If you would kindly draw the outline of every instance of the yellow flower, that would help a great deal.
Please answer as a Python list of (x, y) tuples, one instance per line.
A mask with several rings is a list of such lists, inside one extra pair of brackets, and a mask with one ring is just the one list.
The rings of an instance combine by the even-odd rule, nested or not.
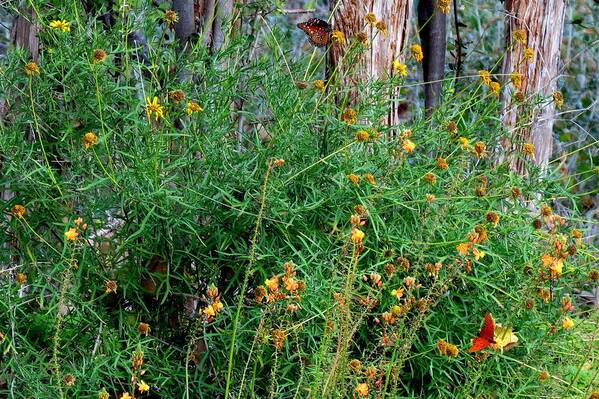
[(92, 132), (89, 132), (84, 135), (82, 139), (84, 148), (87, 149), (97, 144), (98, 144), (98, 139), (96, 135)]
[(341, 45), (345, 44), (345, 36), (343, 32), (336, 30), (335, 32), (334, 30), (331, 36), (332, 38), (332, 41)]
[(386, 24), (383, 20), (376, 22), (375, 26), (376, 28), (383, 36), (387, 36), (388, 32)]
[(138, 383), (138, 390), (140, 393), (144, 393), (148, 392), (150, 388), (149, 385), (142, 380)]
[(26, 210), (24, 206), (19, 204), (17, 204), (13, 206), (11, 210), (14, 216), (18, 218), (20, 218), (24, 217)]
[(492, 93), (496, 96), (499, 96), (501, 88), (501, 86), (499, 82), (493, 81), (489, 84), (489, 88), (490, 88)]
[(38, 66), (35, 62), (28, 62), (25, 66), (24, 68), (25, 72), (28, 76), (36, 76), (40, 74), (40, 70)]
[(458, 139), (462, 147), (462, 149), (466, 150), (470, 149), (470, 144), (469, 140), (465, 137), (461, 137)]
[(373, 13), (367, 13), (365, 17), (365, 21), (370, 24), (375, 24), (377, 19), (375, 14)]
[(170, 9), (165, 11), (164, 20), (170, 25), (174, 24), (174, 23), (178, 22), (179, 18), (177, 12), (173, 10)]
[(523, 52), (523, 61), (527, 61), (532, 59), (534, 56), (534, 49), (530, 48), (526, 48)]
[(350, 235), (350, 239), (355, 243), (361, 243), (365, 236), (365, 233), (360, 230), (356, 228), (353, 228)]
[(477, 261), (480, 259), (485, 258), (483, 257), (487, 254), (485, 252), (476, 248), (473, 249), (473, 254), (476, 261)]
[(562, 107), (564, 102), (564, 99), (562, 93), (559, 91), (555, 91), (552, 95), (554, 103), (558, 109)]
[(521, 88), (523, 75), (520, 73), (516, 72), (512, 72), (510, 75), (510, 79), (513, 85), (518, 89), (520, 89)]
[(412, 153), (414, 150), (416, 146), (411, 140), (407, 139), (405, 140), (404, 140), (402, 144), (402, 148), (408, 153)]
[(488, 70), (479, 70), (478, 73), (479, 78), (481, 79), (482, 83), (486, 85), (490, 85), (491, 81), (491, 76)]
[(69, 241), (73, 241), (77, 240), (79, 234), (75, 228), (70, 228), (69, 230), (64, 233), (64, 235), (65, 239)]
[(70, 32), (70, 22), (69, 22), (65, 20), (54, 20), (50, 22), (49, 26), (54, 29), (59, 30), (63, 32)]
[(357, 397), (367, 397), (369, 393), (369, 387), (367, 383), (361, 383), (357, 385), (355, 389), (355, 393), (359, 396)]
[(120, 399), (135, 399), (131, 396), (130, 396), (128, 392), (127, 392), (123, 393), (123, 394)]
[(216, 312), (212, 305), (208, 305), (207, 307), (202, 310), (203, 314), (208, 318), (214, 317), (216, 314)]
[(527, 33), (525, 29), (520, 29), (513, 32), (513, 37), (517, 42), (522, 43), (522, 44), (526, 42), (527, 38)]
[(567, 317), (565, 317), (562, 321), (562, 327), (566, 330), (572, 329), (574, 325), (574, 321), (571, 318)]
[(152, 116), (153, 114), (156, 121), (157, 120), (164, 117), (164, 106), (158, 103), (158, 98), (154, 96), (152, 100), (148, 97), (147, 99), (146, 97), (146, 112), (149, 120)]
[(415, 61), (420, 62), (422, 61), (424, 57), (423, 53), (422, 48), (419, 44), (413, 44), (410, 48), (412, 56), (413, 57)]
[(444, 14), (449, 14), (450, 10), (451, 2), (450, 0), (438, 0), (437, 4), (437, 8)]
[(524, 154), (532, 156), (534, 156), (534, 153), (535, 149), (534, 144), (530, 143), (524, 143), (523, 148), (523, 150)]
[(426, 194), (426, 198), (427, 202), (431, 203), (435, 201), (436, 199), (435, 195), (428, 193), (430, 194)]
[(103, 388), (98, 394), (98, 399), (109, 399), (110, 397), (109, 393), (107, 392), (105, 388)]
[(362, 141), (360, 142), (366, 141), (368, 140), (370, 136), (368, 132), (365, 130), (358, 130), (356, 133), (355, 137), (357, 141)]
[(324, 81), (320, 80), (316, 80), (313, 82), (313, 86), (316, 90), (323, 91), (324, 91), (325, 87), (325, 85)]
[(393, 70), (399, 74), (400, 76), (405, 77), (408, 75), (407, 66), (408, 65), (404, 64), (397, 60), (394, 60), (392, 64)]
[(192, 101), (188, 101), (186, 105), (186, 114), (190, 116), (195, 113), (202, 112), (203, 110), (203, 108), (197, 104), (198, 103)]

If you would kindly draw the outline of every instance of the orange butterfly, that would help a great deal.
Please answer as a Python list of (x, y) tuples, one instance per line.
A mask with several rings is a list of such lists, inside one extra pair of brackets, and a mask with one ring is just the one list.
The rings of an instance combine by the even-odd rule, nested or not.
[(312, 18), (307, 21), (297, 24), (297, 27), (304, 31), (308, 36), (310, 43), (317, 47), (321, 47), (325, 46), (329, 44), (331, 40), (331, 34), (332, 30), (331, 26), (326, 21), (316, 18)]
[(496, 343), (494, 339), (495, 323), (490, 313), (486, 313), (484, 320), (484, 324), (477, 337), (472, 340), (472, 346), (468, 350), (468, 352), (474, 352), (479, 351), (488, 347)]

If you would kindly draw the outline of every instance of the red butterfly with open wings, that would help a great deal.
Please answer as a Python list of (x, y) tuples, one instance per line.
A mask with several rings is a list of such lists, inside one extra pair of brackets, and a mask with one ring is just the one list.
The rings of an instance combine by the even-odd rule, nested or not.
[(468, 350), (468, 352), (474, 352), (479, 351), (488, 347), (495, 343), (494, 337), (495, 327), (495, 323), (491, 315), (492, 314), (487, 313), (484, 318), (484, 324), (477, 337), (472, 340), (472, 346)]
[(304, 31), (308, 36), (310, 43), (318, 47), (322, 47), (328, 45), (331, 41), (331, 36), (332, 28), (330, 24), (323, 20), (316, 18), (312, 18), (307, 21), (297, 24), (297, 27)]

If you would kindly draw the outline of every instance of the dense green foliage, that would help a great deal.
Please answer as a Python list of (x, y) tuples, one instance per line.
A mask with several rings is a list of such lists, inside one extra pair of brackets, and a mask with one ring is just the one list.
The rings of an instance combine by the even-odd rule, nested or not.
[[(499, 98), (475, 76), (446, 82), (443, 105), (428, 119), (419, 110), (401, 126), (384, 127), (391, 89), (410, 90), (401, 75), (359, 87), (359, 103), (348, 105), (351, 89), (332, 78), (321, 91), (313, 81), (322, 78), (324, 52), (311, 49), (296, 59), (288, 57), (283, 36), (264, 19), (262, 34), (230, 38), (212, 55), (198, 42), (181, 51), (161, 9), (117, 9), (118, 19), (110, 30), (75, 6), (61, 9), (38, 9), (43, 47), (36, 74), (25, 51), (16, 50), (3, 60), (0, 87), (10, 111), (0, 125), (1, 181), (15, 196), (2, 203), (1, 236), (6, 244), (0, 256), (0, 396), (12, 398), (96, 398), (104, 392), (117, 399), (128, 393), (143, 398), (209, 398), (238, 397), (309, 398), (359, 396), (366, 383), (371, 397), (588, 397), (597, 381), (597, 316), (573, 296), (577, 290), (590, 290), (597, 277), (597, 251), (585, 234), (589, 222), (578, 213), (579, 199), (589, 193), (576, 193), (577, 180), (596, 188), (597, 172), (592, 164), (570, 180), (553, 175), (543, 179), (529, 154), (516, 154), (528, 163), (525, 177), (516, 176), (501, 159), (500, 142), (508, 133), (501, 127)], [(467, 353), (471, 339), (478, 335), (484, 314), (488, 313), (518, 336), (517, 346)], [(136, 47), (126, 38), (134, 29), (143, 29), (148, 47)], [(363, 48), (348, 37), (348, 64)], [(51, 20), (69, 20), (71, 29), (50, 28)], [(413, 59), (407, 63), (412, 77), (418, 67)], [(529, 102), (549, 102), (553, 99), (530, 98)], [(444, 342), (457, 345), (448, 354)]]

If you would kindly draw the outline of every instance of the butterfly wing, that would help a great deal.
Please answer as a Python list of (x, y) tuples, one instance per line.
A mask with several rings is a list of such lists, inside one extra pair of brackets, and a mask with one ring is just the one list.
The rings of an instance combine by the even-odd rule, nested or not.
[(472, 340), (472, 344), (468, 351), (470, 353), (474, 352), (479, 351), (488, 347), (492, 344), (492, 342), (483, 338), (479, 337), (477, 337)]
[(488, 312), (485, 316), (483, 326), (478, 335), (472, 342), (472, 346), (468, 350), (468, 352), (474, 352), (479, 351), (486, 348), (495, 343), (494, 338), (495, 323), (491, 315)]
[(491, 315), (492, 314), (487, 313), (485, 316), (483, 326), (478, 336), (492, 343), (494, 343), (494, 339), (495, 323)]
[(317, 47), (321, 47), (325, 46), (329, 44), (331, 40), (331, 36), (332, 28), (327, 22), (317, 18), (312, 18), (305, 22), (299, 23), (297, 26), (307, 34), (309, 39), (310, 43)]

